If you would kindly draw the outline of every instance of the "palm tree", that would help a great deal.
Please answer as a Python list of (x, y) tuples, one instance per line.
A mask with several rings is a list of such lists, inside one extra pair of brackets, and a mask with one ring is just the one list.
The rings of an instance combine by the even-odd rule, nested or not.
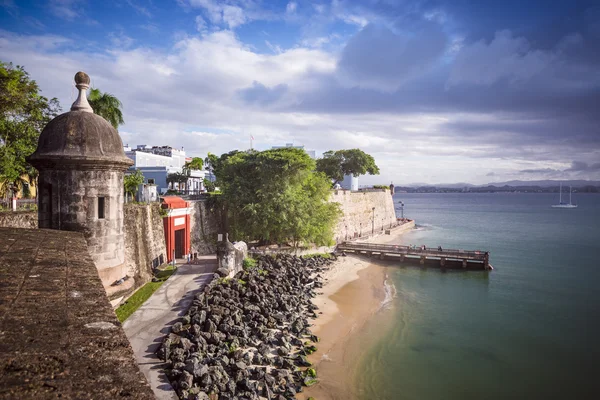
[(117, 130), (119, 125), (124, 124), (123, 116), (121, 111), (122, 103), (114, 96), (108, 93), (103, 93), (98, 89), (91, 89), (88, 99), (90, 105), (96, 114), (101, 116), (111, 124)]

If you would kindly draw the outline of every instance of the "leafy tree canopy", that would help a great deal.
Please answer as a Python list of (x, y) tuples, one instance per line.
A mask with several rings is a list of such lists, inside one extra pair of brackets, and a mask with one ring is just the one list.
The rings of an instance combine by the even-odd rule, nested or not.
[(216, 190), (216, 186), (214, 182), (211, 181), (206, 178), (204, 178), (203, 183), (205, 188), (207, 192), (213, 192)]
[(169, 183), (178, 183), (183, 184), (187, 183), (189, 176), (188, 174), (175, 172), (176, 173), (171, 173), (167, 175), (166, 182)]
[(133, 197), (138, 191), (139, 185), (144, 184), (144, 176), (141, 170), (137, 169), (133, 173), (125, 175), (124, 182), (125, 192)]
[(328, 151), (323, 154), (323, 158), (317, 160), (317, 171), (322, 172), (333, 181), (333, 185), (343, 180), (345, 175), (350, 175), (357, 176), (366, 174), (375, 175), (379, 174), (379, 169), (373, 157), (359, 149), (347, 149), (349, 150)]
[(23, 176), (28, 176), (30, 182), (34, 182), (37, 177), (37, 171), (25, 161), (25, 157), (33, 153), (36, 149), (40, 133), (47, 123), (61, 111), (57, 98), (49, 100), (45, 97), (40, 95), (40, 90), (36, 82), (31, 79), (23, 67), (0, 61), (0, 187), (5, 191), (17, 191), (25, 186)]
[(315, 163), (304, 150), (292, 148), (283, 148), (261, 151), (232, 152), (224, 154), (212, 162), (224, 202), (231, 235), (239, 240), (259, 240), (265, 243), (291, 243), (296, 246), (302, 243), (331, 244), (333, 239), (333, 231), (340, 212), (338, 204), (328, 202), (330, 194), (329, 182), (325, 175), (314, 171)]
[(117, 130), (118, 126), (124, 124), (123, 116), (121, 109), (123, 105), (116, 97), (108, 93), (102, 93), (99, 89), (91, 89), (88, 97), (88, 101), (95, 114), (99, 115), (107, 121)]
[(203, 161), (202, 159), (198, 157), (194, 157), (191, 161), (185, 163), (184, 167), (183, 168), (184, 172), (188, 172), (192, 170), (202, 170), (203, 168)]

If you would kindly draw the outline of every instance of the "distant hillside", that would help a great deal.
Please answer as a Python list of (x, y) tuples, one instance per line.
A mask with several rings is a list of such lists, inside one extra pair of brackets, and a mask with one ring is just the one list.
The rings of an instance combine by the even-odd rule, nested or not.
[[(497, 186), (495, 187), (508, 186), (518, 187), (525, 186), (532, 187), (536, 186), (541, 187), (553, 187), (558, 186), (562, 183), (563, 186), (581, 187), (586, 186), (600, 186), (600, 181), (578, 180), (561, 181), (559, 180), (544, 180), (530, 181), (512, 180), (514, 181), (498, 182), (492, 182), (485, 185), (477, 185), (480, 186)], [(451, 187), (449, 186), (443, 186), (446, 187)]]
[[(510, 192), (533, 193), (558, 193), (561, 181), (543, 180), (545, 181), (520, 181), (498, 182), (485, 185), (474, 186), (461, 183), (455, 184), (441, 184), (437, 185), (421, 184), (406, 186), (396, 186), (396, 192), (421, 193), (458, 193), (462, 192), (471, 193), (495, 193)], [(562, 181), (564, 193), (569, 191), (568, 187), (572, 186), (574, 193), (600, 193), (600, 181), (574, 180), (571, 181)]]

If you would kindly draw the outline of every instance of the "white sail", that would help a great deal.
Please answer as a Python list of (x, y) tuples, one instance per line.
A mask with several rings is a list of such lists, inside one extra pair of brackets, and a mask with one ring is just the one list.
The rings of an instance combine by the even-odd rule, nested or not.
[(552, 205), (553, 208), (577, 208), (577, 204), (572, 204), (572, 188), (570, 185), (570, 190), (569, 203), (563, 203), (562, 200), (562, 183), (561, 181), (560, 187), (559, 204)]

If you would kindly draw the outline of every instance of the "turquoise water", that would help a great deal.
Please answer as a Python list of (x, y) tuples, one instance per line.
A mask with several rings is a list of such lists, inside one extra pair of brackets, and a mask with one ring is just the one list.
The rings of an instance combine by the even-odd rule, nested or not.
[(541, 399), (554, 398), (575, 399), (600, 398), (600, 212), (600, 194), (578, 195), (574, 199), (580, 206), (576, 209), (553, 209), (549, 206), (559, 201), (553, 194), (396, 194), (393, 199), (405, 202), (405, 216), (415, 219), (420, 228), (402, 237), (402, 243), (438, 247), (490, 250), (494, 272), (442, 272), (438, 270), (390, 265), (388, 273), (398, 292), (390, 309), (380, 312), (364, 334), (379, 337), (360, 360), (357, 380), (359, 399), (425, 400), (442, 399)]

